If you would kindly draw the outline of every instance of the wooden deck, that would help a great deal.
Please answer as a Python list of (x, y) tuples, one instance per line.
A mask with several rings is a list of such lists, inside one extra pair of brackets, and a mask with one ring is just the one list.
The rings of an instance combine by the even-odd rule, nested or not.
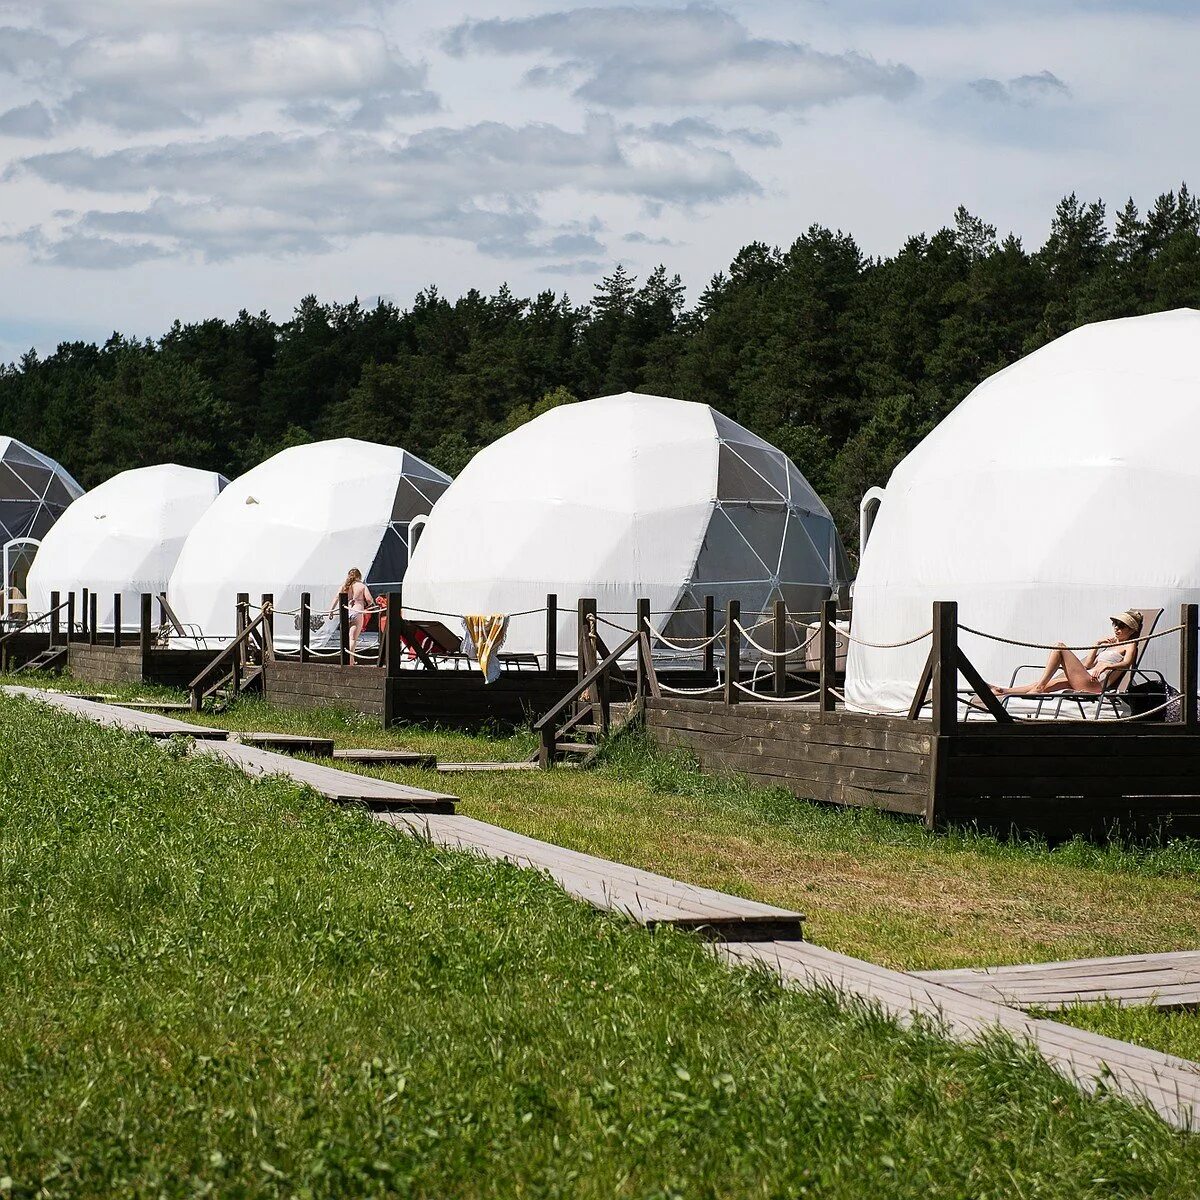
[(1174, 834), (1200, 834), (1200, 732), (1169, 723), (1030, 722), (1003, 726), (982, 721), (959, 723), (950, 734), (937, 734), (930, 721), (819, 709), (814, 703), (737, 703), (666, 697), (646, 702), (647, 728), (659, 746), (693, 753), (705, 769), (740, 774), (763, 786), (785, 787), (798, 797), (844, 806), (872, 807), (923, 820), (929, 827), (966, 822), (1003, 833), (1016, 829), (1060, 839), (1077, 833), (1101, 837), (1118, 827), (1124, 834), (1163, 828)]
[(464, 816), (450, 818), (396, 815), (382, 817), (391, 824), (437, 844), (509, 862), (547, 874), (569, 894), (603, 910), (618, 913), (648, 927), (669, 924), (712, 938), (739, 938), (747, 941), (800, 936), (803, 919), (801, 914), (690, 884), (541, 841)]
[(1036, 1019), (992, 999), (977, 997), (939, 983), (874, 965), (804, 942), (784, 940), (772, 942), (716, 944), (714, 951), (732, 963), (768, 968), (786, 984), (807, 988), (826, 986), (873, 1002), (903, 1022), (911, 1021), (915, 1015), (938, 1020), (953, 1039), (969, 1041), (999, 1027), (1019, 1041), (1028, 1042), (1059, 1072), (1087, 1092), (1107, 1088), (1128, 1098), (1146, 1102), (1165, 1120), (1179, 1129), (1200, 1129), (1200, 1064), (1044, 1019)]
[(398, 766), (428, 769), (434, 769), (437, 765), (436, 755), (420, 752), (381, 748), (339, 748), (334, 750), (331, 757), (335, 760), (364, 765)]
[(915, 976), (977, 997), (1020, 1008), (1056, 1008), (1070, 1005), (1107, 1002), (1122, 1005), (1145, 1005), (1169, 1009), (1200, 1008), (1200, 949), (1175, 952), (984, 968), (919, 972)]

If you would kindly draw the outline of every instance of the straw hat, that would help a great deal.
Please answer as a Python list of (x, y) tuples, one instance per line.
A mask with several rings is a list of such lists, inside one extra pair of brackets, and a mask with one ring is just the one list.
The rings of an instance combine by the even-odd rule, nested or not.
[(1123, 625), (1133, 631), (1135, 635), (1140, 634), (1143, 623), (1143, 617), (1141, 613), (1133, 610), (1127, 610), (1113, 615), (1109, 619)]

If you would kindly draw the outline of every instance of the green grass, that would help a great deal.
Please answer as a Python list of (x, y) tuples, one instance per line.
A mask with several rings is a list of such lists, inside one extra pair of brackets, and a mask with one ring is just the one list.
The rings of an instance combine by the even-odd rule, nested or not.
[(1086, 1099), (1029, 1053), (998, 1037), (984, 1046), (958, 1047), (928, 1029), (904, 1032), (863, 1005), (839, 1006), (829, 994), (786, 993), (762, 974), (726, 970), (689, 936), (645, 932), (590, 911), (535, 875), (420, 844), (275, 779), (252, 781), (212, 759), (186, 759), (140, 738), (88, 725), (34, 704), (4, 698), (0, 715), (0, 1193), (15, 1196), (609, 1196), (1190, 1197), (1200, 1168), (1200, 1140), (1177, 1135), (1147, 1113), (1114, 1098)]
[[(1051, 848), (1038, 841), (1004, 841), (967, 832), (929, 832), (916, 823), (869, 811), (837, 809), (799, 801), (788, 793), (701, 772), (685, 757), (655, 752), (642, 737), (615, 739), (595, 770), (441, 777), (406, 769), (360, 768), (363, 772), (459, 794), (463, 812), (545, 840), (807, 913), (806, 936), (826, 946), (899, 969), (928, 969), (1064, 959), (1197, 948), (1200, 925), (1200, 843), (1184, 840), (1151, 846), (1073, 842)], [(530, 731), (473, 735), (412, 727), (383, 730), (377, 718), (337, 709), (291, 710), (250, 698), (204, 721), (232, 728), (309, 732), (335, 738), (339, 745), (395, 746), (435, 753), (443, 760), (524, 759), (534, 748)], [(1070, 1022), (1200, 1061), (1200, 1014), (1168, 1014), (1140, 1009), (1136, 1022), (1112, 1009), (1080, 1008), (1065, 1016)]]

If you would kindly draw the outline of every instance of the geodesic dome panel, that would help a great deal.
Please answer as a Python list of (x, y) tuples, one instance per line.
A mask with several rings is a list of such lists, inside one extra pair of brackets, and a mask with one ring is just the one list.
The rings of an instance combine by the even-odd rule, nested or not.
[(22, 443), (9, 437), (0, 437), (0, 545), (16, 539), (41, 539), (73, 501), (83, 494), (83, 488), (55, 461)]
[[(894, 469), (865, 548), (854, 590), (853, 633), (866, 641), (894, 643), (929, 628), (933, 601), (956, 600), (963, 625), (1026, 642), (1087, 645), (1110, 633), (1108, 617), (1131, 607), (1164, 608), (1163, 626), (1176, 624), (1179, 603), (1200, 601), (1200, 539), (1193, 519), (1200, 476), (1200, 311), (1176, 311), (1093, 324), (1072, 331), (983, 382)], [(902, 708), (909, 703), (929, 648), (928, 642), (889, 651), (852, 644), (847, 662), (847, 697), (861, 708)], [(1016, 665), (1045, 661), (1045, 651), (1009, 646), (963, 632), (962, 649), (989, 682), (1007, 684)], [(1149, 643), (1142, 664), (1178, 677), (1178, 641), (1168, 636)]]
[[(579, 598), (595, 596), (603, 619), (628, 627), (638, 598), (650, 598), (655, 628), (673, 640), (701, 634), (704, 597), (711, 594), (720, 608), (733, 597), (741, 601), (747, 625), (782, 597), (796, 612), (814, 610), (848, 575), (848, 564), (829, 512), (784, 453), (709, 407), (662, 397), (626, 393), (553, 409), (481, 451), (448, 490), (422, 532), (405, 585), (405, 612), (508, 613), (511, 617), (506, 650), (537, 654), (545, 649), (545, 622), (539, 610), (549, 592), (559, 596), (559, 651), (568, 658), (574, 650), (574, 608)], [(624, 636), (618, 629), (608, 629), (606, 641)]]
[(427, 513), (451, 481), (447, 475), (400, 448), (346, 438), (287, 448), (232, 482), (195, 527), (182, 549), (167, 594), (181, 620), (211, 636), (225, 637), (234, 633), (236, 593), (247, 592), (256, 605), (263, 593), (271, 593), (281, 614), (275, 625), (277, 641), (299, 636), (283, 612), (297, 609), (303, 592), (311, 594), (314, 613), (328, 610), (350, 567), (358, 567), (373, 590), (398, 585), (406, 572), (408, 523)]
[(76, 500), (44, 538), (29, 575), (30, 612), (44, 612), (50, 608), (50, 593), (58, 590), (61, 602), (75, 592), (77, 613), (82, 614), (82, 593), (85, 588), (97, 596), (97, 626), (108, 628), (114, 624), (114, 595), (121, 594), (122, 627), (137, 628), (140, 620), (140, 594), (164, 592), (185, 539), (228, 481), (218, 474), (170, 463), (121, 472)]

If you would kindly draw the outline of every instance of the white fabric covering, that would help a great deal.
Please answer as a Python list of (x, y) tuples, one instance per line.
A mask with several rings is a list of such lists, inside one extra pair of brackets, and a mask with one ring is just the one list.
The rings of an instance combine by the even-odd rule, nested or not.
[(77, 620), (82, 618), (82, 592), (85, 588), (97, 594), (97, 626), (112, 628), (115, 593), (122, 595), (122, 627), (137, 628), (140, 620), (140, 594), (164, 591), (186, 536), (226, 483), (217, 473), (168, 464), (123, 471), (77, 499), (45, 536), (29, 574), (30, 613), (48, 611), (51, 591), (59, 590), (61, 602), (75, 592)]
[[(1180, 603), (1200, 601), (1200, 527), (1194, 517), (1200, 486), (1200, 311), (1178, 311), (1093, 324), (1071, 332), (983, 382), (893, 471), (854, 586), (853, 634), (864, 640), (893, 643), (930, 627), (933, 600), (957, 600), (960, 623), (1025, 641), (1082, 645), (1111, 634), (1108, 617), (1130, 607), (1164, 607), (1161, 629), (1177, 624)], [(899, 651), (850, 647), (846, 696), (852, 705), (893, 709), (909, 704), (930, 644), (926, 642)], [(1007, 684), (1017, 664), (1045, 662), (1046, 651), (1012, 648), (963, 633), (961, 647), (989, 682)], [(1178, 641), (1173, 637), (1150, 642), (1143, 664), (1177, 679)]]
[[(421, 609), (456, 614), (519, 613), (543, 607), (547, 593), (556, 593), (561, 612), (557, 644), (564, 660), (575, 655), (575, 606), (579, 598), (594, 597), (612, 622), (629, 628), (638, 597), (650, 598), (655, 627), (675, 639), (701, 633), (703, 596), (713, 594), (720, 611), (728, 598), (740, 599), (746, 624), (781, 596), (793, 611), (812, 611), (847, 574), (846, 558), (829, 512), (785, 454), (706, 405), (628, 392), (552, 409), (478, 453), (439, 502), (418, 541), (404, 588), (405, 613), (419, 619)], [(541, 654), (545, 647), (545, 618), (540, 612), (511, 619), (505, 651)], [(626, 634), (602, 623), (600, 633), (611, 647)]]
[[(428, 512), (450, 482), (449, 476), (400, 448), (345, 438), (288, 448), (233, 481), (198, 523), (185, 544), (170, 581), (169, 597), (182, 622), (200, 628), (208, 636), (229, 636), (234, 632), (236, 593), (247, 592), (255, 605), (264, 593), (273, 593), (277, 609), (296, 610), (303, 591), (311, 594), (314, 614), (327, 610), (350, 567), (359, 567), (371, 589), (401, 581), (407, 562), (406, 539), (409, 521)], [(297, 623), (281, 615), (276, 622), (276, 641), (297, 640)]]

